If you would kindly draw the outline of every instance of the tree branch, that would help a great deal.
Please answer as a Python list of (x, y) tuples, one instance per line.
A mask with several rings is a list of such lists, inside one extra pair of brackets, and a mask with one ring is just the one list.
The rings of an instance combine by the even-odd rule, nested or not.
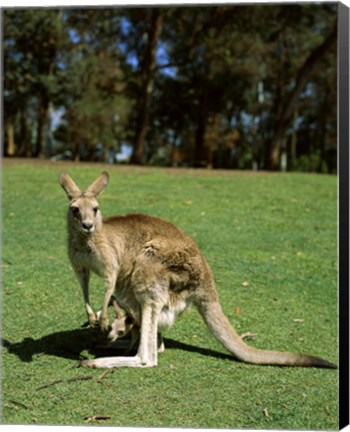
[(336, 41), (337, 39), (337, 24), (335, 21), (333, 28), (331, 32), (325, 40), (310, 53), (299, 70), (294, 88), (285, 105), (281, 115), (281, 119), (280, 124), (283, 125), (289, 123), (295, 108), (298, 99), (310, 76), (313, 69), (317, 63)]

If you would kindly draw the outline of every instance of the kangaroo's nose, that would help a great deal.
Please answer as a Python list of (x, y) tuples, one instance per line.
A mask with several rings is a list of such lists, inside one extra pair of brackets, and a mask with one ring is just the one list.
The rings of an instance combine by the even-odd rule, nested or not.
[(82, 224), (83, 228), (88, 231), (90, 231), (92, 229), (93, 225), (93, 223), (91, 222), (85, 222), (83, 223)]

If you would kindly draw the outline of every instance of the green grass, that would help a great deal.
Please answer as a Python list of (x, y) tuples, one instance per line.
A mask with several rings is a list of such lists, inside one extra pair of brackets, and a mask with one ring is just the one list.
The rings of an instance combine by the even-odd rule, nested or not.
[[(185, 314), (165, 336), (166, 352), (160, 355), (158, 368), (148, 369), (123, 369), (111, 371), (99, 383), (97, 379), (104, 370), (75, 369), (80, 355), (92, 356), (93, 336), (89, 330), (79, 328), (85, 319), (82, 296), (66, 254), (66, 210), (68, 202), (57, 181), (62, 165), (52, 164), (32, 165), (28, 164), (5, 164), (3, 168), (2, 323), (2, 424), (55, 424), (78, 425), (91, 424), (123, 426), (286, 429), (338, 429), (338, 371), (312, 368), (285, 368), (247, 365), (234, 361), (210, 334), (195, 309)], [(337, 177), (299, 174), (255, 175), (162, 170), (108, 167), (111, 176), (110, 184), (100, 199), (104, 215), (144, 212), (172, 221), (195, 239), (212, 268), (224, 311), (239, 333), (250, 331), (257, 334), (256, 340), (247, 342), (259, 348), (297, 351), (316, 354), (337, 363)], [(85, 188), (100, 172), (102, 167), (69, 165), (69, 171), (80, 186)], [(92, 301), (96, 309), (102, 304), (103, 282), (94, 276), (91, 287)], [(87, 423), (86, 418), (104, 414), (112, 418)], [(55, 385), (38, 390), (42, 386), (58, 380)], [(91, 379), (74, 380), (87, 376)]]

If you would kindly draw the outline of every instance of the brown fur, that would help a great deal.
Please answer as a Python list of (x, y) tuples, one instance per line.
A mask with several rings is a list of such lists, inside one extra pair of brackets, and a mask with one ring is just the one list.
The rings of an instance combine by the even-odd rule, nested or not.
[[(161, 219), (139, 214), (112, 217), (102, 220), (98, 206), (97, 197), (108, 183), (108, 173), (103, 173), (84, 193), (78, 188), (68, 174), (62, 173), (59, 182), (66, 192), (70, 202), (68, 213), (68, 248), (70, 260), (82, 287), (89, 322), (93, 325), (99, 325), (104, 332), (109, 330), (107, 309), (114, 290), (118, 302), (140, 329), (140, 341), (137, 355), (133, 357), (110, 357), (83, 361), (81, 366), (98, 367), (149, 367), (157, 365), (157, 333), (170, 327), (175, 321), (176, 317), (193, 304), (198, 309), (210, 331), (236, 359), (249, 363), (292, 366), (313, 366), (331, 368), (337, 368), (334, 364), (315, 356), (255, 349), (244, 343), (234, 330), (222, 311), (211, 271), (205, 259), (192, 239), (174, 225)], [(89, 303), (88, 288), (90, 270), (103, 278), (105, 282), (105, 294), (99, 323)]]
[[(113, 348), (116, 340), (125, 336), (129, 334), (131, 335), (129, 345), (124, 354), (129, 354), (132, 349), (136, 344), (139, 339), (140, 335), (140, 328), (132, 318), (128, 315), (124, 309), (122, 309), (114, 296), (112, 296), (111, 303), (114, 309), (115, 313), (115, 318), (112, 323), (110, 332), (108, 334), (107, 338), (109, 342), (107, 343), (106, 348)], [(158, 333), (158, 352), (165, 352), (164, 343), (162, 337), (160, 333)], [(96, 314), (99, 315), (100, 311)]]

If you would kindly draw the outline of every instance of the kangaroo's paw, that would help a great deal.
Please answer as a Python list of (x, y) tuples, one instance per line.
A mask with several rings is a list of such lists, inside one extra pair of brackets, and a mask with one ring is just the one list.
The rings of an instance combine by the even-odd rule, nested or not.
[(96, 314), (91, 314), (88, 316), (88, 320), (84, 322), (81, 326), (81, 328), (85, 328), (91, 326), (89, 327), (95, 328), (99, 327), (98, 316), (94, 315)]
[(80, 361), (77, 367), (102, 368), (112, 368), (129, 367), (140, 368), (151, 367), (155, 367), (158, 363), (146, 362), (142, 362), (140, 357), (137, 355), (133, 357), (114, 357), (100, 358), (85, 360)]
[(92, 315), (94, 316), (89, 316), (89, 323), (90, 327), (94, 328), (98, 328), (99, 326), (99, 322), (96, 316), (97, 315)]
[(98, 323), (99, 326), (102, 333), (109, 333), (111, 329), (110, 327), (108, 318), (103, 318), (105, 317), (100, 316)]
[(160, 345), (158, 347), (158, 353), (163, 353), (165, 350), (165, 346), (163, 340)]

